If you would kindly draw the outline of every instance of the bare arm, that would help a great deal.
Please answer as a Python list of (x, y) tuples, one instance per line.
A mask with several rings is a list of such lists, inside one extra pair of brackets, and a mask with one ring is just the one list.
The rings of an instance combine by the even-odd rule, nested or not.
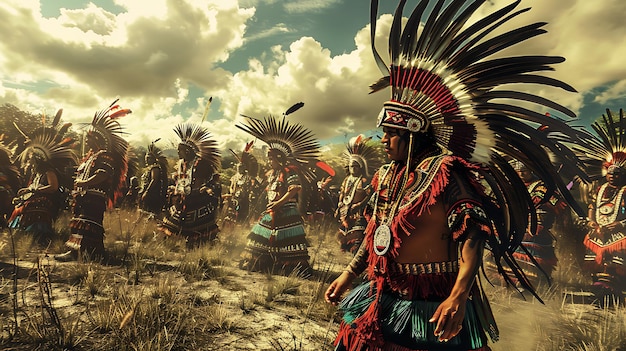
[(290, 185), (286, 193), (279, 199), (268, 204), (267, 208), (268, 210), (272, 210), (281, 206), (296, 195), (301, 189), (301, 185)]
[(102, 183), (108, 180), (110, 176), (109, 175), (107, 171), (102, 169), (98, 169), (95, 174), (92, 175), (92, 176), (85, 180), (77, 180), (75, 181), (75, 185), (81, 187), (91, 187), (98, 184)]
[(59, 188), (59, 185), (57, 176), (55, 172), (50, 170), (46, 172), (46, 174), (48, 185), (43, 186), (36, 189), (34, 190), (41, 193), (52, 193), (56, 192)]
[(367, 260), (368, 254), (366, 241), (363, 241), (359, 249), (350, 263), (338, 278), (333, 281), (327, 289), (325, 293), (325, 300), (333, 305), (337, 305), (341, 299), (343, 294), (351, 285), (354, 279), (360, 275), (364, 271), (367, 266)]
[(459, 271), (455, 283), (449, 296), (439, 306), (433, 315), (429, 322), (436, 323), (435, 335), (439, 337), (439, 340), (444, 342), (454, 337), (460, 332), (464, 318), (466, 309), (466, 304), (473, 284), (481, 262), (484, 245), (484, 240), (478, 233), (471, 233), (466, 240), (462, 243), (461, 254), (459, 261)]

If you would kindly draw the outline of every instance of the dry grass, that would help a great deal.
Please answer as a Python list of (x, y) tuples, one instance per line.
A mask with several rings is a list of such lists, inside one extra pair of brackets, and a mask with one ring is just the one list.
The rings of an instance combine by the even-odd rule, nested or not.
[[(117, 210), (106, 214), (104, 223), (107, 234), (105, 243), (109, 254), (107, 262), (64, 263), (42, 260), (48, 276), (47, 282), (38, 277), (36, 264), (43, 253), (28, 236), (15, 236), (15, 255), (12, 251), (9, 232), (0, 234), (0, 317), (0, 345), (2, 349), (27, 350), (330, 350), (338, 325), (337, 308), (324, 302), (323, 294), (329, 282), (336, 277), (350, 259), (349, 255), (340, 252), (332, 230), (316, 227), (308, 228), (313, 275), (304, 278), (296, 272), (286, 276), (247, 272), (237, 269), (237, 260), (245, 245), (248, 228), (237, 227), (221, 233), (219, 243), (188, 250), (183, 240), (175, 237), (164, 238), (158, 231), (153, 220), (140, 213)], [(563, 298), (566, 290), (575, 290), (588, 284), (588, 278), (581, 274), (574, 255), (565, 250), (561, 255), (560, 267), (554, 274), (554, 285), (537, 287), (546, 304), (542, 305), (527, 294), (522, 295), (510, 289), (485, 284), (501, 333), (501, 341), (490, 346), (495, 351), (523, 350), (623, 351), (626, 338), (626, 309), (622, 306), (604, 309), (570, 303)], [(58, 236), (46, 250), (50, 253), (63, 252), (63, 241), (68, 238), (67, 216), (61, 216), (55, 226)], [(13, 280), (12, 260), (16, 256), (19, 265), (18, 278)], [(50, 299), (43, 293), (42, 286), (50, 290)], [(14, 312), (19, 326), (13, 324)], [(51, 312), (58, 316), (56, 323)]]

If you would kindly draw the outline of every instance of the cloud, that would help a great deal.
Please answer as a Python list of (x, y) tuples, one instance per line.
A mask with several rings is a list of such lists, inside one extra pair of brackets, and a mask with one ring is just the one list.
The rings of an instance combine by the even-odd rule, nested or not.
[[(115, 0), (120, 10), (113, 13), (90, 3), (82, 9), (62, 9), (58, 17), (46, 18), (41, 15), (39, 2), (34, 0), (5, 0), (0, 6), (0, 100), (31, 112), (65, 110), (64, 117), (74, 122), (88, 122), (95, 111), (108, 105), (115, 97), (120, 96), (122, 105), (135, 111), (121, 122), (129, 132), (128, 139), (145, 146), (157, 136), (167, 139), (175, 125), (185, 120), (200, 121), (207, 97), (213, 95), (212, 118), (206, 122), (221, 145), (238, 150), (249, 137), (234, 127), (242, 114), (258, 117), (281, 114), (294, 103), (303, 101), (306, 105), (288, 118), (301, 123), (323, 139), (374, 129), (376, 118), (383, 102), (389, 98), (389, 90), (370, 95), (368, 86), (382, 76), (372, 58), (367, 18), (354, 36), (355, 48), (335, 56), (321, 44), (322, 39), (310, 36), (294, 39), (284, 36), (268, 45), (261, 53), (245, 51), (250, 57), (246, 69), (231, 72), (220, 67), (248, 43), (278, 33), (286, 33), (297, 25), (284, 18), (271, 22), (271, 29), (243, 39), (258, 7), (279, 4), (274, 0), (224, 1), (220, 0)], [(548, 74), (572, 84), (580, 93), (570, 93), (557, 89), (529, 88), (533, 93), (556, 100), (577, 111), (584, 107), (585, 96), (598, 94), (595, 102), (609, 105), (626, 99), (626, 67), (621, 61), (626, 55), (626, 47), (618, 45), (626, 34), (626, 28), (620, 16), (626, 12), (626, 3), (616, 0), (581, 1), (555, 1), (523, 0), (520, 7), (532, 6), (532, 10), (511, 19), (510, 27), (547, 20), (546, 33), (507, 50), (506, 55), (543, 54), (564, 56), (568, 59)], [(337, 3), (329, 0), (285, 2), (284, 9), (293, 13), (328, 9)], [(385, 56), (391, 15), (385, 14), (378, 19), (377, 48)], [(486, 3), (480, 11), (487, 13), (509, 4), (510, 0), (495, 0)], [(342, 19), (348, 14), (333, 13)]]
[(333, 6), (341, 0), (296, 0), (287, 2), (283, 5), (286, 12), (291, 13), (302, 13), (315, 12), (323, 10)]
[(277, 34), (284, 33), (288, 33), (292, 31), (283, 23), (279, 23), (277, 24), (271, 28), (265, 30), (255, 34), (254, 35), (246, 36), (245, 40), (247, 44), (248, 43), (259, 39), (265, 38), (276, 35)]

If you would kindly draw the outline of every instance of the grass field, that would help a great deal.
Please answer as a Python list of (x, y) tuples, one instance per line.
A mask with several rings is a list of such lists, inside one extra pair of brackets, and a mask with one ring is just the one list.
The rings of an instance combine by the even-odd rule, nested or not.
[[(162, 237), (153, 220), (134, 212), (115, 209), (105, 215), (107, 261), (100, 263), (58, 263), (50, 256), (63, 251), (63, 242), (68, 236), (68, 217), (61, 217), (56, 224), (58, 238), (47, 248), (38, 248), (30, 236), (4, 231), (0, 235), (0, 350), (317, 350), (331, 350), (339, 319), (336, 309), (323, 301), (323, 293), (330, 281), (339, 274), (350, 259), (349, 254), (340, 252), (332, 227), (308, 227), (309, 251), (314, 274), (305, 280), (296, 274), (285, 276), (243, 271), (237, 268), (238, 258), (245, 245), (245, 237), (249, 229), (238, 227), (222, 231), (218, 244), (188, 251), (181, 240)], [(606, 309), (580, 303), (581, 296), (567, 292), (578, 291), (588, 283), (569, 251), (563, 248), (553, 285), (537, 287), (546, 304), (541, 304), (526, 293), (521, 294), (510, 288), (485, 284), (500, 330), (500, 341), (490, 345), (494, 351), (543, 350), (626, 351), (626, 309), (620, 304)]]

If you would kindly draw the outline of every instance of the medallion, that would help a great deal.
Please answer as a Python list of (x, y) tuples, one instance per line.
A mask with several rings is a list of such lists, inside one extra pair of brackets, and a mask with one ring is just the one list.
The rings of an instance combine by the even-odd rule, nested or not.
[(607, 203), (600, 206), (599, 209), (600, 214), (604, 215), (608, 215), (613, 213), (615, 205), (612, 203)]
[(392, 239), (392, 235), (389, 226), (385, 224), (381, 224), (376, 230), (374, 234), (373, 244), (373, 248), (375, 253), (380, 256), (385, 255), (391, 247)]

